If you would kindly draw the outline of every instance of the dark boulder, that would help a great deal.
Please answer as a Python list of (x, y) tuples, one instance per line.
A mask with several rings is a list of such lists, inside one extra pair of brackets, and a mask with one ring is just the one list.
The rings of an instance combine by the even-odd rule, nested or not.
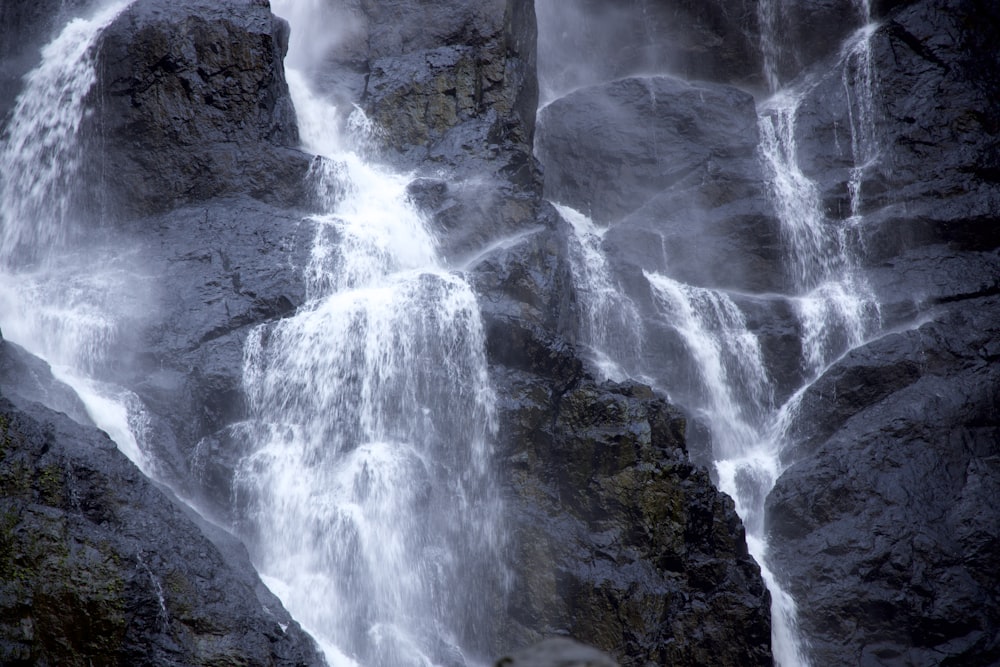
[(99, 78), (92, 97), (101, 109), (82, 130), (90, 142), (89, 180), (105, 199), (87, 205), (125, 215), (143, 215), (222, 195), (247, 194), (261, 200), (302, 207), (309, 157), (294, 150), (298, 143), (297, 125), (284, 77), (282, 61), (287, 48), (288, 26), (270, 13), (267, 4), (249, 0), (189, 0), (179, 3), (138, 0), (122, 13), (101, 36), (97, 55)]
[(754, 160), (757, 143), (756, 114), (752, 96), (731, 87), (706, 84), (692, 84), (672, 77), (652, 76), (629, 78), (576, 91), (540, 110), (537, 146), (540, 160), (546, 165), (546, 196), (590, 215), (597, 222), (608, 224), (639, 208), (646, 201), (695, 172), (707, 175), (707, 169), (725, 160)]
[(112, 379), (134, 390), (150, 413), (152, 435), (147, 443), (160, 466), (159, 475), (221, 517), (230, 511), (229, 477), (241, 451), (237, 446), (225, 456), (212, 446), (222, 440), (235, 446), (228, 435), (230, 425), (245, 418), (243, 390), (243, 349), (247, 334), (256, 326), (291, 314), (306, 298), (301, 269), (308, 261), (315, 226), (295, 213), (275, 208), (249, 198), (219, 199), (152, 217), (135, 219), (123, 226), (124, 237), (117, 241), (124, 247), (133, 247), (145, 274), (157, 277), (147, 297), (140, 332), (131, 350), (119, 349), (119, 362)]
[[(808, 91), (799, 111), (796, 133), (799, 159), (804, 173), (817, 180), (829, 215), (845, 218), (850, 212), (847, 182), (857, 161), (872, 158), (872, 164), (864, 169), (861, 187), (861, 213), (874, 214), (866, 227), (875, 256), (884, 256), (887, 246), (947, 239), (923, 231), (945, 232), (950, 219), (961, 235), (963, 222), (980, 218), (996, 207), (998, 199), (997, 174), (1000, 169), (1000, 115), (993, 102), (1000, 90), (997, 55), (984, 44), (1000, 34), (1000, 9), (970, 0), (929, 0), (898, 10), (871, 35), (870, 48), (874, 78), (860, 76), (858, 55), (829, 61), (820, 80)], [(855, 128), (858, 140), (872, 144), (859, 157), (853, 154)], [(872, 99), (871, 113), (864, 113), (858, 102)]]
[(49, 364), (29, 353), (17, 344), (4, 340), (0, 333), (0, 374), (8, 388), (7, 395), (12, 394), (10, 387), (16, 388), (16, 394), (20, 399), (43, 404), (58, 412), (64, 413), (81, 424), (92, 425), (85, 406), (71, 387), (53, 378)]
[(729, 499), (714, 489), (705, 470), (691, 465), (684, 450), (684, 419), (643, 385), (599, 385), (582, 375), (567, 389), (542, 377), (519, 373), (499, 374), (504, 445), (514, 501), (512, 513), (518, 579), (512, 594), (508, 641), (522, 644), (554, 632), (579, 636), (618, 657), (622, 665), (770, 664), (769, 596), (760, 579), (758, 566), (747, 554), (742, 528)]
[[(258, 579), (242, 546), (222, 531), (192, 517), (170, 493), (156, 487), (121, 453), (103, 432), (81, 425), (20, 395), (20, 376), (5, 373), (0, 378), (0, 578), (0, 660), (6, 665), (62, 664), (85, 665), (98, 663), (175, 665), (226, 664), (303, 666), (324, 664), (314, 644)], [(24, 356), (0, 341), (0, 355)]]
[(933, 312), (933, 320), (921, 327), (883, 338), (850, 354), (812, 387), (803, 401), (803, 445), (789, 454), (798, 461), (782, 476), (768, 500), (768, 523), (775, 567), (784, 576), (798, 605), (801, 626), (815, 664), (834, 665), (878, 664), (994, 664), (1000, 657), (1000, 599), (996, 563), (1000, 555), (1000, 414), (998, 410), (1000, 301), (994, 296), (958, 302)]

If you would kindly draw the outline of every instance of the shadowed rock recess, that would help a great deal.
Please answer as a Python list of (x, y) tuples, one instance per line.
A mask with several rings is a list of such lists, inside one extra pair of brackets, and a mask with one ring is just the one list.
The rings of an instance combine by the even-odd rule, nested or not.
[[(728, 290), (758, 339), (779, 401), (804, 383), (800, 328), (789, 304), (780, 225), (760, 151), (765, 28), (786, 31), (775, 65), (779, 77), (807, 88), (796, 119), (797, 157), (830, 222), (859, 218), (857, 268), (881, 305), (881, 330), (825, 369), (802, 393), (779, 478), (765, 505), (770, 569), (796, 601), (804, 655), (815, 665), (987, 665), (1000, 663), (1000, 230), (1000, 8), (977, 0), (888, 0), (873, 3), (874, 126), (882, 157), (864, 170), (858, 212), (851, 139), (855, 90), (836, 65), (842, 42), (865, 22), (854, 0), (786, 0), (769, 26), (762, 26), (759, 2), (566, 0), (490, 0), (327, 0), (341, 37), (310, 74), (344, 109), (356, 104), (377, 126), (365, 157), (412, 176), (407, 194), (431, 226), (445, 262), (464, 273), (479, 300), (498, 422), (493, 463), (503, 491), (509, 590), (490, 607), (489, 649), (502, 665), (772, 665), (770, 598), (731, 499), (713, 486), (705, 426), (670, 402), (690, 399), (692, 370), (675, 356), (679, 335), (659, 316), (645, 272), (659, 272), (698, 288)], [(97, 77), (80, 130), (84, 155), (72, 193), (93, 245), (112, 237), (155, 283), (139, 317), (94, 376), (132, 391), (145, 406), (144, 439), (157, 483), (144, 477), (92, 423), (80, 399), (36, 357), (0, 338), (0, 663), (7, 665), (323, 665), (317, 646), (261, 583), (242, 544), (177, 501), (180, 495), (223, 526), (240, 514), (234, 476), (247, 447), (235, 427), (249, 416), (243, 381), (244, 346), (253, 327), (289, 317), (306, 301), (318, 161), (303, 151), (283, 64), (290, 28), (263, 0), (134, 0), (96, 42)], [(581, 293), (572, 227), (550, 200), (581, 210), (609, 228), (600, 243), (617, 281), (635, 305), (645, 341), (626, 370), (647, 382), (602, 380), (585, 349), (586, 294)], [(6, 127), (22, 80), (60, 25), (99, 2), (0, 3), (0, 129)], [(543, 67), (541, 93), (538, 57), (583, 48), (578, 70)], [(570, 8), (565, 30), (548, 43), (536, 20)]]

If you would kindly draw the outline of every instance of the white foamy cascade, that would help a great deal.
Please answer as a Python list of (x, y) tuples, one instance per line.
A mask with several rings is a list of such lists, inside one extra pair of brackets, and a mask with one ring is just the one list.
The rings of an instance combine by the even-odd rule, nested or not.
[[(243, 377), (252, 419), (238, 428), (252, 450), (238, 468), (235, 493), (244, 509), (240, 529), (248, 537), (258, 567), (291, 613), (320, 640), (332, 665), (423, 665), (476, 663), (491, 633), (491, 606), (506, 585), (499, 500), (490, 465), (496, 411), (485, 358), (485, 337), (475, 295), (462, 277), (445, 269), (432, 234), (406, 197), (406, 178), (368, 164), (350, 149), (352, 136), (339, 136), (340, 115), (309, 87), (309, 77), (290, 67), (288, 78), (306, 148), (326, 155), (315, 171), (329, 212), (312, 218), (315, 234), (311, 260), (304, 269), (308, 299), (293, 317), (256, 329), (246, 342)], [(289, 63), (304, 55), (296, 46), (296, 21), (310, 20), (310, 4), (275, 3), (275, 10), (293, 20)], [(369, 130), (355, 110), (354, 126)]]
[(76, 223), (72, 208), (82, 154), (79, 133), (87, 112), (86, 99), (96, 81), (95, 45), (102, 32), (130, 3), (121, 1), (102, 5), (90, 18), (73, 18), (41, 52), (41, 63), (25, 77), (25, 86), (18, 97), (0, 151), (0, 306), (4, 335), (50, 363), (56, 376), (77, 390), (94, 422), (114, 437), (120, 448), (143, 469), (149, 468), (140, 446), (147, 420), (143, 406), (135, 394), (94, 378), (98, 370), (105, 367), (131, 317), (142, 309), (144, 281), (130, 266), (127, 250), (92, 248), (82, 254), (66, 244)]
[(760, 42), (763, 72), (769, 91), (773, 92), (778, 90), (781, 84), (778, 70), (780, 53), (778, 24), (780, 17), (780, 0), (759, 0), (757, 6), (758, 20), (760, 27)]
[(698, 372), (701, 394), (688, 408), (696, 411), (710, 430), (719, 489), (732, 498), (745, 527), (748, 550), (760, 565), (762, 575), (772, 595), (772, 650), (777, 664), (792, 665), (805, 663), (797, 643), (795, 603), (769, 568), (764, 518), (764, 501), (783, 470), (780, 460), (783, 430), (776, 418), (783, 412), (774, 405), (773, 387), (766, 368), (759, 340), (748, 328), (745, 316), (731, 298), (723, 292), (687, 285), (657, 273), (645, 272), (663, 321), (679, 333)]
[[(796, 317), (802, 350), (798, 374), (802, 386), (779, 387), (772, 384), (759, 341), (738, 304), (747, 303), (726, 292), (685, 285), (669, 277), (670, 266), (661, 273), (645, 272), (661, 324), (678, 334), (677, 348), (665, 362), (678, 368), (645, 368), (709, 429), (719, 487), (733, 498), (746, 527), (748, 547), (762, 567), (762, 574), (772, 595), (772, 647), (776, 664), (791, 667), (807, 666), (806, 639), (798, 636), (796, 604), (769, 565), (769, 553), (776, 547), (766, 542), (764, 501), (785, 468), (781, 456), (791, 443), (789, 434), (808, 386), (837, 360), (878, 333), (880, 326), (879, 306), (859, 267), (862, 215), (861, 183), (879, 158), (874, 115), (877, 86), (871, 51), (871, 10), (869, 0), (853, 0), (860, 28), (845, 44), (834, 76), (841, 76), (847, 92), (853, 168), (849, 173), (850, 213), (844, 221), (825, 215), (820, 189), (800, 167), (797, 127), (800, 106), (816, 85), (829, 79), (803, 78), (796, 87), (783, 88), (782, 73), (794, 55), (783, 41), (782, 24), (787, 20), (782, 0), (761, 0), (757, 3), (764, 77), (772, 96), (759, 106), (760, 159), (766, 175), (775, 212), (780, 221), (784, 248), (783, 266), (789, 285), (788, 293), (742, 297), (754, 301), (755, 316), (764, 300), (787, 300)], [(601, 314), (624, 297), (613, 294), (619, 288), (601, 248), (601, 232), (582, 216), (560, 209), (576, 233), (570, 241), (576, 287), (584, 317), (584, 340), (593, 346), (590, 330), (601, 327)], [(574, 13), (547, 2), (545, 25), (549, 31), (572, 29)], [(617, 345), (610, 339), (601, 343), (608, 359), (630, 374), (635, 368), (619, 362), (633, 341)], [(639, 332), (639, 347), (649, 343)], [(543, 82), (555, 88), (561, 81)], [(787, 396), (780, 405), (775, 396)]]
[(2, 233), (0, 237), (0, 264), (7, 266), (46, 251), (64, 240), (72, 220), (69, 214), (77, 171), (81, 158), (78, 131), (86, 113), (85, 100), (97, 78), (94, 60), (94, 44), (103, 30), (130, 2), (120, 1), (108, 5), (89, 18), (77, 18), (70, 21), (53, 41), (42, 48), (42, 62), (26, 76), (24, 90), (17, 98), (5, 141), (0, 149), (0, 190)]
[(788, 90), (777, 93), (763, 105), (759, 121), (761, 138), (760, 153), (769, 177), (772, 197), (785, 241), (791, 283), (796, 291), (793, 299), (803, 330), (803, 360), (808, 378), (815, 378), (830, 363), (852, 347), (856, 346), (877, 329), (880, 319), (876, 300), (857, 269), (858, 225), (860, 221), (855, 215), (846, 220), (832, 220), (824, 214), (816, 184), (803, 173), (798, 163), (796, 135), (796, 119), (799, 107), (805, 95), (803, 91)]
[[(875, 101), (877, 92), (875, 70), (872, 51), (872, 37), (879, 25), (869, 22), (855, 33), (845, 46), (843, 57), (844, 63), (842, 78), (849, 117), (853, 163), (848, 184), (852, 220), (857, 220), (861, 213), (862, 194), (861, 187), (866, 174), (880, 159), (880, 148), (875, 132)], [(862, 9), (867, 19), (869, 10), (866, 5)]]
[(560, 214), (572, 227), (574, 235), (570, 240), (570, 258), (575, 289), (579, 298), (581, 310), (581, 344), (589, 349), (596, 367), (603, 376), (614, 381), (622, 381), (637, 368), (641, 351), (643, 332), (642, 319), (635, 304), (622, 290), (614, 277), (600, 244), (607, 229), (599, 227), (586, 215), (568, 206), (554, 204)]
[[(824, 214), (818, 186), (802, 172), (798, 162), (799, 149), (796, 139), (798, 109), (815, 82), (806, 81), (801, 88), (780, 90), (762, 105), (759, 124), (761, 138), (760, 155), (769, 177), (772, 198), (782, 229), (793, 293), (789, 298), (800, 322), (803, 376), (806, 382), (771, 416), (769, 430), (776, 467), (782, 451), (790, 445), (788, 431), (797, 416), (799, 404), (808, 386), (839, 358), (877, 333), (880, 326), (879, 305), (858, 266), (861, 217), (860, 202), (861, 182), (867, 169), (879, 158), (873, 127), (874, 77), (869, 40), (875, 29), (869, 22), (846, 42), (840, 58), (850, 122), (853, 163), (848, 184), (852, 214), (845, 220), (832, 219)], [(750, 548), (756, 550), (772, 595), (773, 648), (776, 664), (788, 667), (809, 665), (803, 645), (807, 641), (798, 635), (795, 604), (766, 564), (769, 545), (765, 541)], [(867, 22), (870, 10), (866, 1), (855, 5)]]

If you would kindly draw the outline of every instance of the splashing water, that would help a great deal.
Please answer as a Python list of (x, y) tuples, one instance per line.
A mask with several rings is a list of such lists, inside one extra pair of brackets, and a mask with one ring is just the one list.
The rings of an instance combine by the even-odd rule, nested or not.
[(758, 120), (761, 137), (760, 154), (769, 176), (772, 197), (785, 241), (791, 282), (797, 293), (792, 300), (803, 329), (803, 360), (807, 377), (814, 378), (848, 349), (858, 345), (879, 327), (880, 318), (877, 301), (857, 269), (858, 217), (836, 222), (824, 215), (817, 186), (802, 172), (797, 160), (796, 117), (805, 93), (801, 91), (782, 91), (767, 101)]
[[(804, 638), (799, 635), (795, 602), (769, 564), (764, 511), (766, 498), (784, 469), (780, 455), (789, 445), (789, 434), (808, 386), (847, 351), (866, 342), (880, 327), (879, 305), (858, 268), (861, 181), (879, 156), (873, 128), (874, 77), (870, 48), (873, 26), (867, 24), (846, 43), (839, 63), (848, 95), (854, 169), (850, 171), (851, 215), (846, 221), (825, 216), (819, 187), (800, 169), (796, 137), (798, 109), (818, 80), (806, 78), (798, 88), (782, 89), (779, 73), (780, 46), (778, 39), (781, 6), (777, 0), (759, 2), (765, 74), (772, 96), (761, 106), (758, 124), (760, 135), (759, 157), (767, 178), (771, 200), (781, 225), (789, 294), (777, 297), (787, 301), (798, 321), (801, 348), (800, 375), (804, 382), (779, 406), (760, 343), (738, 306), (727, 293), (685, 285), (661, 273), (645, 272), (659, 320), (678, 334), (683, 349), (678, 351), (696, 370), (692, 388), (671, 387), (676, 378), (663, 379), (668, 389), (679, 389), (688, 410), (700, 416), (710, 431), (719, 488), (732, 497), (746, 528), (748, 548), (759, 564), (772, 597), (772, 648), (776, 663), (788, 667), (809, 665)], [(604, 320), (624, 298), (599, 244), (602, 231), (576, 212), (559, 207), (564, 218), (574, 226), (575, 237), (570, 240), (574, 276), (585, 320), (581, 337), (589, 346), (600, 347), (608, 359), (603, 366), (634, 374), (635, 365), (622, 363), (623, 358), (640, 358), (645, 334), (635, 324), (636, 339), (600, 339), (600, 332), (611, 329)], [(868, 2), (857, 2), (859, 17), (868, 22)], [(661, 375), (662, 368), (646, 370)]]
[[(339, 136), (338, 111), (308, 87), (308, 77), (290, 68), (288, 78), (306, 148), (328, 152), (316, 168), (320, 192), (327, 194), (327, 213), (314, 217), (315, 235), (311, 259), (305, 270), (308, 299), (295, 316), (255, 330), (246, 342), (243, 377), (252, 419), (237, 428), (254, 445), (237, 470), (235, 492), (243, 514), (238, 528), (248, 538), (259, 568), (294, 616), (318, 638), (332, 664), (399, 665), (470, 664), (489, 649), (491, 606), (506, 587), (499, 496), (492, 476), (491, 443), (495, 428), (495, 401), (487, 370), (483, 327), (474, 293), (462, 277), (445, 270), (434, 238), (406, 197), (407, 178), (375, 168), (346, 147), (354, 145), (352, 136)], [(366, 127), (354, 111), (355, 126)]]
[(122, 1), (104, 5), (89, 18), (75, 18), (42, 51), (42, 62), (25, 77), (25, 86), (18, 98), (0, 150), (0, 298), (4, 335), (50, 363), (56, 376), (78, 392), (94, 422), (114, 437), (120, 449), (145, 471), (149, 467), (140, 445), (147, 419), (141, 403), (133, 393), (94, 378), (100, 369), (107, 367), (123, 330), (142, 305), (143, 280), (130, 268), (126, 250), (91, 249), (81, 254), (68, 243), (76, 231), (73, 205), (81, 159), (80, 129), (87, 112), (86, 100), (96, 80), (95, 46), (103, 30), (131, 3)]
[(605, 378), (621, 382), (638, 369), (643, 333), (642, 319), (635, 304), (621, 289), (615, 279), (601, 247), (601, 242), (606, 228), (599, 228), (589, 217), (565, 205), (554, 204), (560, 214), (572, 227), (574, 234), (570, 241), (570, 258), (575, 289), (581, 296), (581, 344), (590, 348), (597, 369)]

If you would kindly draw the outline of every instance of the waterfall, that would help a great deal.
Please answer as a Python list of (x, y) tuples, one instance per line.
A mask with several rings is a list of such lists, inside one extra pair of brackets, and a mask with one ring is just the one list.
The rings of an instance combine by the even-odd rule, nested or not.
[(499, 497), (492, 471), (491, 443), (495, 428), (494, 397), (487, 371), (483, 328), (475, 296), (464, 278), (445, 269), (435, 239), (406, 197), (407, 178), (371, 165), (358, 156), (356, 133), (339, 134), (340, 125), (370, 130), (359, 110), (350, 112), (351, 123), (310, 87), (308, 74), (290, 65), (308, 66), (308, 56), (297, 45), (298, 21), (310, 20), (309, 6), (274, 6), (293, 20), (288, 77), (306, 149), (322, 154), (316, 172), (320, 192), (329, 194), (324, 213), (310, 219), (315, 231), (311, 260), (303, 269), (308, 299), (293, 317), (257, 328), (247, 340), (244, 357), (244, 382), (251, 418), (236, 428), (253, 449), (236, 470), (235, 494), (242, 514), (238, 528), (246, 538), (261, 573), (295, 617), (319, 639), (332, 665), (453, 665), (474, 663), (489, 650), (493, 604), (506, 585)]
[(601, 246), (605, 228), (598, 227), (588, 216), (565, 205), (555, 204), (563, 219), (570, 223), (574, 233), (570, 240), (570, 259), (575, 289), (580, 297), (580, 344), (589, 350), (594, 364), (604, 377), (617, 381), (627, 379), (629, 370), (634, 374), (639, 365), (643, 333), (642, 319), (634, 302), (624, 293), (614, 277)]
[[(846, 44), (843, 55), (844, 65), (842, 77), (850, 124), (853, 165), (848, 185), (849, 189), (852, 220), (857, 220), (861, 214), (862, 195), (861, 186), (866, 173), (879, 159), (879, 147), (874, 128), (876, 89), (876, 80), (871, 47), (873, 35), (878, 25), (869, 21)], [(866, 17), (869, 10), (865, 7)]]
[[(802, 76), (791, 86), (781, 80), (785, 46), (781, 41), (782, 22), (787, 21), (781, 0), (762, 0), (758, 5), (764, 75), (771, 95), (758, 105), (759, 156), (772, 206), (780, 223), (786, 291), (765, 298), (785, 302), (796, 321), (800, 351), (797, 386), (778, 386), (767, 364), (762, 342), (752, 330), (740, 305), (758, 297), (685, 284), (671, 277), (669, 266), (642, 272), (652, 293), (653, 314), (633, 315), (634, 303), (624, 293), (600, 245), (604, 230), (574, 210), (559, 205), (560, 214), (574, 227), (569, 249), (582, 318), (580, 336), (600, 372), (612, 377), (636, 376), (639, 369), (656, 379), (656, 385), (676, 396), (688, 413), (698, 418), (710, 432), (715, 478), (720, 489), (732, 497), (746, 529), (748, 549), (761, 566), (762, 575), (772, 595), (772, 648), (776, 664), (791, 667), (807, 665), (808, 639), (798, 633), (796, 603), (770, 565), (765, 516), (765, 499), (786, 467), (781, 455), (792, 445), (790, 431), (808, 386), (847, 352), (877, 335), (881, 326), (879, 305), (859, 266), (863, 217), (862, 183), (880, 157), (875, 127), (876, 78), (872, 62), (871, 38), (875, 30), (867, 1), (857, 0), (853, 6), (863, 26), (845, 41), (833, 76), (840, 76), (846, 93), (852, 167), (846, 171), (851, 211), (841, 220), (825, 213), (822, 192), (799, 165), (798, 121), (801, 106), (823, 79)], [(667, 368), (651, 368), (644, 353), (662, 344), (647, 337), (664, 326), (678, 334), (677, 349), (670, 352), (695, 371), (690, 378)], [(642, 325), (643, 318), (657, 320), (660, 327)], [(631, 336), (618, 333), (619, 327), (632, 327)], [(548, 17), (552, 29), (562, 25)]]
[(804, 90), (780, 91), (762, 105), (759, 123), (761, 139), (760, 152), (770, 180), (771, 194), (785, 243), (789, 279), (796, 292), (791, 298), (803, 330), (802, 346), (807, 377), (814, 378), (845, 351), (860, 344), (879, 325), (878, 305), (871, 291), (859, 276), (856, 264), (859, 220), (856, 215), (840, 222), (824, 215), (817, 186), (800, 169), (797, 158), (798, 148), (795, 134), (798, 109), (808, 89)]
[(86, 114), (86, 100), (96, 80), (94, 47), (103, 30), (128, 6), (127, 0), (104, 4), (88, 18), (73, 18), (41, 52), (41, 63), (25, 77), (25, 87), (17, 99), (0, 150), (0, 311), (4, 314), (3, 335), (49, 362), (56, 376), (77, 390), (94, 422), (114, 437), (120, 449), (145, 471), (150, 468), (140, 446), (148, 421), (141, 402), (133, 393), (97, 378), (101, 369), (105, 368), (123, 331), (141, 310), (148, 277), (142, 276), (131, 263), (128, 248), (90, 247), (86, 253), (79, 250), (84, 243), (72, 205), (78, 192), (77, 173), (82, 159), (80, 129)]

